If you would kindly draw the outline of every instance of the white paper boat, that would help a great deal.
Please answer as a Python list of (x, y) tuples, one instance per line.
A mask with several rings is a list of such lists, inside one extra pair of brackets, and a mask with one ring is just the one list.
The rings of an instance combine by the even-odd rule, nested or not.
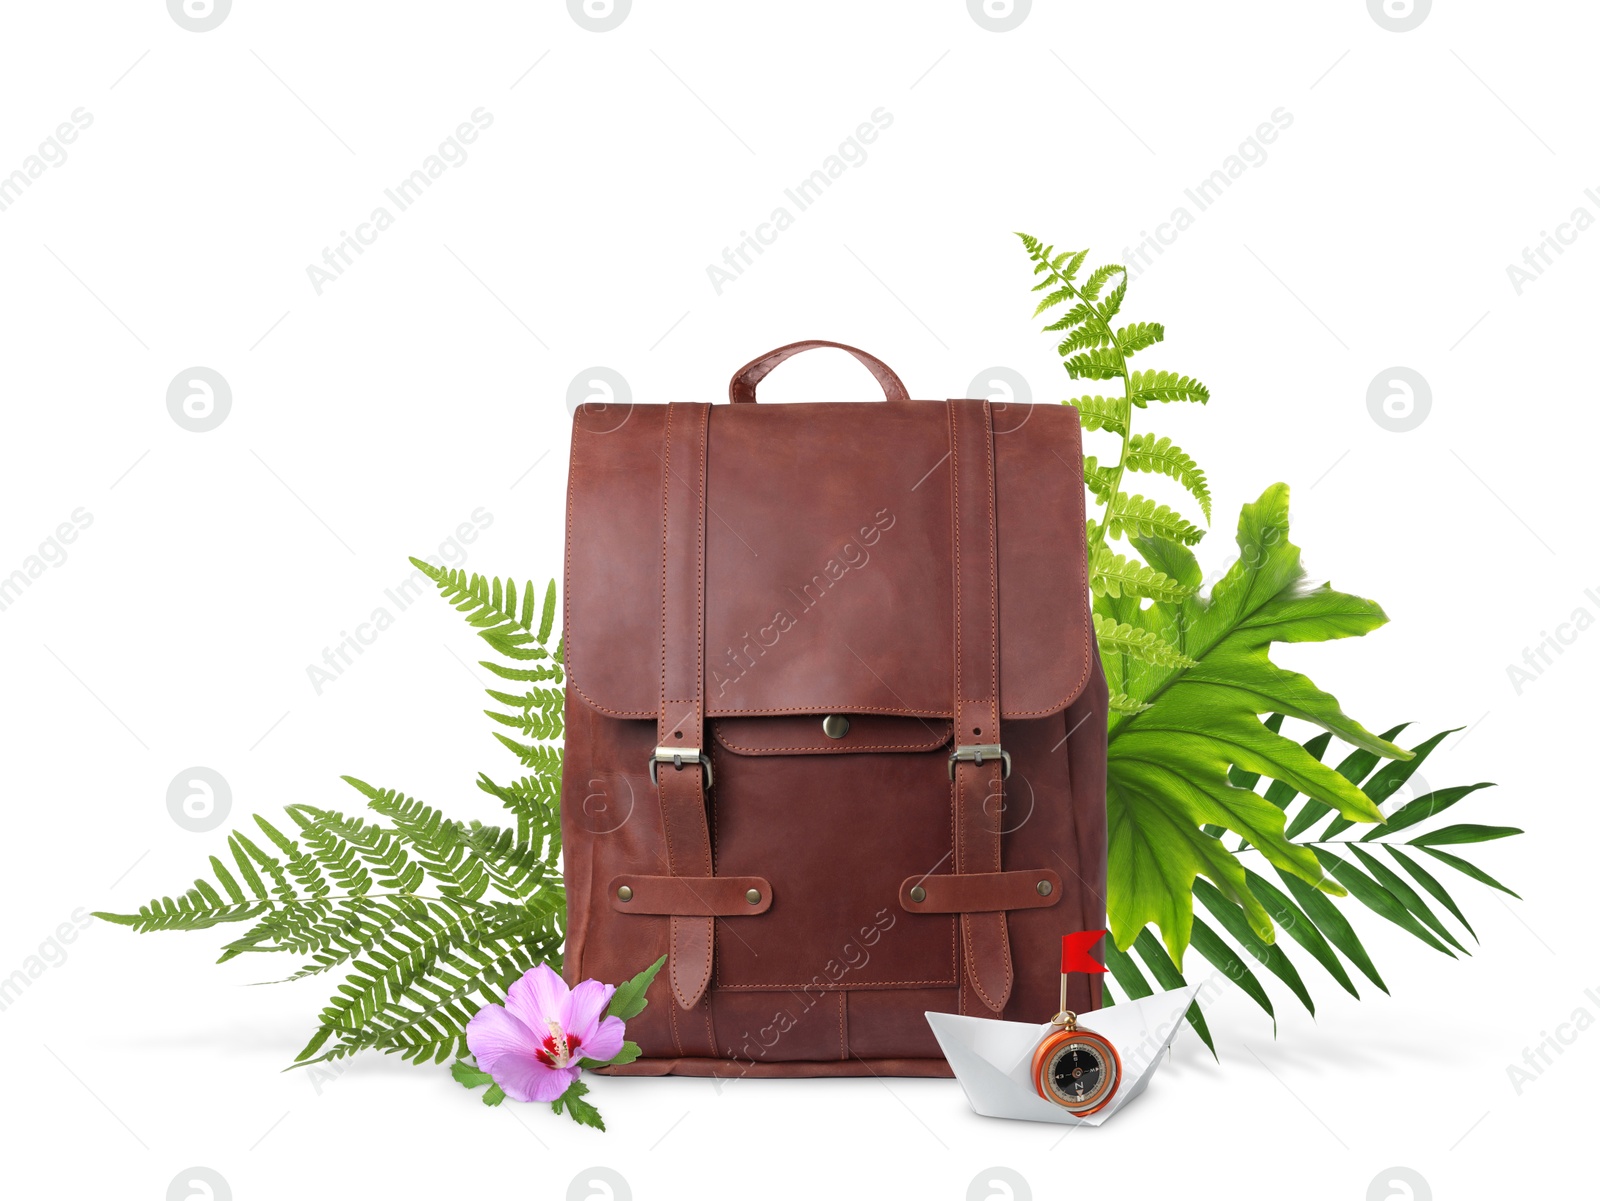
[(1141, 1093), (1184, 1021), (1184, 1015), (1199, 989), (1196, 984), (1079, 1015), (1078, 1027), (1104, 1035), (1117, 1050), (1122, 1066), (1122, 1082), (1111, 1102), (1098, 1112), (1080, 1118), (1037, 1095), (1031, 1077), (1032, 1056), (1041, 1039), (1054, 1028), (1047, 1022), (1031, 1024), (932, 1012), (924, 1014), (973, 1109), (980, 1115), (1060, 1124), (1100, 1126)]

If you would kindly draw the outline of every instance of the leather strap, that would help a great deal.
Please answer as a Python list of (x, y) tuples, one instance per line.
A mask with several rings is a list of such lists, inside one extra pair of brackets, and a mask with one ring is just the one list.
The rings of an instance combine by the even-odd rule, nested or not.
[[(1021, 871), (907, 877), (900, 887), (899, 897), (902, 907), (909, 912), (938, 913), (985, 913), (1048, 907), (1059, 903), (1063, 895), (1059, 875), (1047, 868)], [(914, 889), (921, 889), (919, 901)]]
[[(960, 399), (946, 402), (949, 412), (955, 614), (954, 744), (1001, 744), (999, 705), (999, 640), (993, 431), (988, 400)], [(959, 876), (1001, 872), (1002, 762), (993, 756), (982, 763), (957, 761), (952, 786), (955, 825), (954, 872)], [(988, 1010), (1000, 1014), (1009, 998), (1013, 982), (1006, 914), (1000, 911), (964, 911), (960, 917), (965, 971), (961, 1010), (971, 1009), (969, 993)]]
[[(761, 914), (771, 907), (772, 886), (765, 878), (752, 876), (729, 876), (695, 879), (672, 876), (645, 876), (624, 874), (613, 878), (608, 885), (612, 908), (619, 913), (664, 915), (740, 917)], [(624, 888), (628, 899), (621, 899)], [(758, 898), (750, 901), (752, 893)]]
[[(661, 684), (657, 738), (658, 748), (711, 751), (705, 741), (703, 649), (707, 446), (710, 404), (674, 403), (668, 406), (663, 476), (663, 543), (662, 547)], [(668, 763), (658, 764), (658, 786), (670, 875), (687, 878), (710, 878), (714, 872), (707, 814), (706, 773), (700, 762), (685, 762), (680, 768)], [(678, 1006), (689, 1011), (702, 1001), (711, 977), (714, 937), (714, 917), (682, 914), (670, 918), (669, 981)]]
[(904, 385), (895, 372), (879, 359), (857, 348), (835, 342), (820, 340), (805, 340), (783, 346), (756, 358), (739, 369), (729, 381), (729, 398), (734, 403), (756, 403), (755, 386), (777, 366), (794, 355), (807, 350), (819, 348), (836, 348), (848, 352), (870, 370), (884, 390), (886, 401), (904, 401), (910, 398)]

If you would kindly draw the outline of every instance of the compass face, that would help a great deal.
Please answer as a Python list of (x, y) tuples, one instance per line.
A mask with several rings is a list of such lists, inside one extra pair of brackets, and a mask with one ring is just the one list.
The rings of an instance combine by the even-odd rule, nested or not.
[(1109, 1102), (1119, 1083), (1120, 1064), (1109, 1043), (1087, 1031), (1063, 1034), (1051, 1045), (1041, 1046), (1036, 1078), (1041, 1095), (1073, 1113), (1084, 1115), (1095, 1112)]
[(1084, 1101), (1095, 1095), (1106, 1072), (1105, 1062), (1099, 1051), (1084, 1044), (1069, 1044), (1056, 1055), (1051, 1065), (1051, 1079), (1056, 1091), (1065, 1097), (1077, 1101)]

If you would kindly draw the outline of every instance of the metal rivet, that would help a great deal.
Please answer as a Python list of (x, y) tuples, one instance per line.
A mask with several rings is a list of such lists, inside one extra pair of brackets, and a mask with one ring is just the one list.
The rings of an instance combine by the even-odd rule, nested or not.
[(840, 739), (847, 735), (850, 729), (850, 722), (848, 718), (842, 715), (827, 715), (823, 720), (822, 727), (825, 735), (832, 739)]
[(911, 901), (919, 903), (925, 900), (926, 896), (925, 887), (918, 885), (911, 888), (908, 895)]
[(762, 896), (760, 890), (753, 888), (746, 892), (746, 899), (749, 904), (756, 905), (761, 902)]
[(1050, 896), (1053, 890), (1052, 884), (1047, 880), (1040, 880), (1036, 886), (1036, 890), (1039, 895), (1046, 897)]
[(617, 898), (624, 903), (630, 901), (633, 895), (633, 891), (630, 886), (624, 885), (617, 888)]

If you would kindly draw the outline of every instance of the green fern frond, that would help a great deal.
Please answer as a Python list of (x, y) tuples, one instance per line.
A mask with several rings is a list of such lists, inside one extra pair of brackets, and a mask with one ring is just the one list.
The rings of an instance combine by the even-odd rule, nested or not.
[(1211, 517), (1211, 499), (1205, 474), (1191, 457), (1167, 437), (1156, 438), (1154, 434), (1140, 433), (1131, 436), (1127, 443), (1123, 461), (1126, 468), (1134, 471), (1163, 474), (1179, 482), (1198, 502), (1208, 523)]
[(1107, 513), (1107, 530), (1111, 536), (1159, 536), (1188, 545), (1194, 545), (1204, 537), (1204, 531), (1190, 523), (1168, 507), (1139, 495), (1131, 495), (1119, 492), (1111, 499)]
[(1146, 370), (1133, 372), (1128, 379), (1129, 398), (1134, 405), (1143, 408), (1151, 401), (1163, 402), (1186, 401), (1204, 404), (1209, 401), (1209, 390), (1197, 380), (1169, 371)]
[(563, 714), (564, 694), (557, 689), (544, 688), (529, 691), (521, 696), (490, 690), (489, 695), (501, 703), (514, 708), (515, 712), (505, 713), (494, 710), (485, 710), (486, 715), (498, 723), (518, 731), (530, 738), (544, 740), (561, 739), (563, 732)]
[(1070, 377), (1074, 379), (1090, 379), (1105, 380), (1121, 378), (1124, 372), (1123, 358), (1119, 349), (1109, 348), (1089, 350), (1066, 358), (1064, 365)]
[(1095, 456), (1087, 456), (1084, 460), (1083, 470), (1084, 482), (1098, 502), (1102, 503), (1109, 497), (1116, 487), (1116, 477), (1115, 473), (1099, 465)]
[(1097, 548), (1089, 568), (1090, 586), (1094, 592), (1116, 598), (1124, 597), (1148, 599), (1170, 603), (1175, 603), (1195, 593), (1196, 589), (1185, 585), (1135, 559), (1115, 552), (1103, 544)]
[(1111, 346), (1113, 337), (1099, 323), (1092, 325), (1083, 325), (1073, 331), (1068, 337), (1058, 344), (1057, 353), (1064, 357), (1072, 355), (1077, 351)]
[(1086, 300), (1093, 301), (1097, 299), (1102, 288), (1107, 280), (1113, 275), (1120, 272), (1126, 275), (1126, 269), (1120, 264), (1106, 264), (1095, 269), (1086, 279), (1080, 289), (1081, 293)]
[(1141, 323), (1129, 324), (1117, 330), (1115, 334), (1116, 344), (1125, 356), (1130, 356), (1140, 350), (1162, 341), (1164, 334), (1164, 327), (1158, 323)]
[(1126, 623), (1119, 623), (1098, 613), (1091, 613), (1097, 638), (1102, 653), (1124, 654), (1140, 661), (1163, 667), (1192, 667), (1196, 662), (1153, 631), (1138, 628)]
[(1035, 317), (1058, 304), (1070, 298), (1072, 293), (1067, 288), (1059, 288), (1041, 299), (1033, 313)]
[(1122, 277), (1104, 300), (1096, 306), (1096, 311), (1101, 320), (1108, 323), (1118, 314), (1126, 294), (1128, 279), (1124, 271)]
[(559, 766), (555, 772), (537, 772), (506, 785), (500, 785), (481, 773), (477, 782), (479, 788), (497, 798), (516, 819), (517, 841), (520, 846), (542, 851), (546, 861), (553, 862), (559, 852), (561, 835), (559, 805), (561, 780)]
[(1080, 397), (1063, 403), (1075, 407), (1078, 411), (1082, 428), (1086, 430), (1102, 430), (1124, 437), (1128, 431), (1128, 421), (1129, 403), (1125, 397), (1104, 397), (1096, 395)]
[(1138, 701), (1122, 693), (1116, 693), (1109, 696), (1108, 705), (1113, 712), (1130, 715), (1139, 713), (1152, 708), (1150, 704)]
[(1070, 308), (1053, 323), (1044, 327), (1044, 332), (1052, 332), (1072, 329), (1083, 324), (1096, 316), (1095, 310), (1089, 304), (1079, 303)]

